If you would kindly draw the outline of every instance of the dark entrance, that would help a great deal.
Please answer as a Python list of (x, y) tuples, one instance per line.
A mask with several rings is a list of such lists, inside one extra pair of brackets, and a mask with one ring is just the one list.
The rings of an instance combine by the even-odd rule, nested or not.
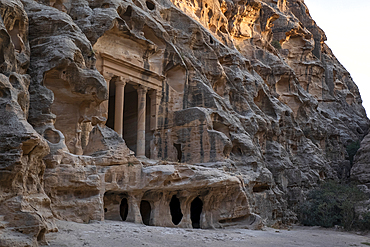
[(114, 129), (114, 123), (115, 105), (115, 83), (113, 79), (112, 79), (109, 84), (109, 92), (108, 109), (108, 118), (106, 124), (109, 128)]
[(174, 146), (177, 151), (177, 162), (181, 162), (180, 163), (182, 162), (182, 157), (181, 144), (175, 144), (174, 142)]
[(177, 225), (181, 222), (183, 215), (181, 211), (180, 202), (178, 198), (174, 195), (171, 200), (170, 203), (170, 211), (172, 218), (172, 222), (176, 225)]
[(128, 202), (126, 198), (123, 198), (120, 205), (120, 215), (122, 220), (125, 221), (127, 219), (128, 211)]
[(142, 218), (143, 223), (146, 225), (150, 225), (151, 209), (150, 203), (148, 201), (142, 200), (140, 206), (140, 211)]
[(190, 210), (191, 212), (191, 219), (193, 228), (200, 228), (200, 218), (202, 211), (203, 203), (199, 197), (197, 197), (192, 201)]

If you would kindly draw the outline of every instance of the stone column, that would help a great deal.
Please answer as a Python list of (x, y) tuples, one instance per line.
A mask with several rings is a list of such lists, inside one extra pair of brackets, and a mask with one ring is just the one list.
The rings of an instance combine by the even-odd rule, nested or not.
[(126, 79), (125, 81), (122, 77), (118, 77), (118, 78), (115, 82), (116, 87), (115, 100), (115, 111), (114, 126), (114, 130), (118, 133), (120, 137), (122, 137), (123, 131), (123, 121), (124, 101), (124, 88), (126, 84)]
[(142, 223), (142, 218), (140, 212), (140, 207), (141, 199), (142, 195), (129, 195), (128, 200), (128, 213), (126, 221), (128, 222), (141, 223)]
[(150, 129), (153, 130), (153, 131), (157, 129), (157, 125), (159, 108), (160, 103), (162, 95), (162, 92), (159, 90), (151, 90), (149, 95), (151, 102), (151, 109), (150, 117), (151, 115), (150, 124)]
[(102, 103), (102, 114), (104, 118), (108, 119), (108, 115), (109, 99), (109, 89), (110, 81), (114, 75), (108, 72), (103, 71), (103, 76), (106, 82), (107, 87), (108, 99)]
[(145, 157), (145, 124), (146, 118), (145, 120), (146, 114), (146, 98), (147, 88), (141, 85), (137, 87), (138, 99), (138, 104), (137, 135), (137, 148), (136, 157)]

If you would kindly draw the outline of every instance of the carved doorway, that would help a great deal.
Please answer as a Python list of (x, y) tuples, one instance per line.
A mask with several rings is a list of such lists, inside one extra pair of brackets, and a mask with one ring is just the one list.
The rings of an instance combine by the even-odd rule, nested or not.
[(181, 222), (183, 215), (181, 211), (180, 200), (174, 195), (171, 200), (170, 203), (170, 211), (172, 219), (172, 222), (176, 225), (177, 225)]
[(192, 227), (195, 228), (199, 228), (201, 227), (200, 222), (201, 215), (203, 206), (203, 203), (199, 197), (198, 197), (194, 199), (191, 204), (191, 210), (190, 208), (191, 214), (191, 218), (190, 216), (192, 223)]
[(146, 225), (150, 225), (151, 211), (151, 206), (149, 202), (145, 200), (142, 200), (140, 204), (140, 213), (142, 217), (142, 222)]
[(128, 211), (128, 202), (126, 198), (124, 198), (121, 200), (120, 209), (120, 215), (122, 220), (125, 221), (127, 219)]

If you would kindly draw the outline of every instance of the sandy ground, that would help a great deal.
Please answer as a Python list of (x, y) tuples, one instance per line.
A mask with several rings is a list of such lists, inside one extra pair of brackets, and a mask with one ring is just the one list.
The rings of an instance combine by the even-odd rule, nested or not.
[(251, 246), (255, 247), (300, 246), (310, 247), (319, 246), (331, 246), (335, 247), (350, 246), (361, 246), (365, 247), (370, 245), (370, 235), (362, 235), (317, 227), (310, 227), (294, 226), (289, 230), (279, 230), (268, 228), (261, 230), (233, 229), (218, 229), (214, 230), (192, 229), (172, 228), (148, 226), (125, 222), (113, 221), (96, 222), (88, 224), (80, 224), (71, 222), (57, 221), (59, 229), (59, 233), (50, 233), (46, 235), (49, 246), (77, 247), (81, 246), (88, 247), (108, 247), (112, 246), (116, 247), (127, 246), (161, 246), (165, 247), (188, 246), (192, 247), (205, 246), (218, 247)]

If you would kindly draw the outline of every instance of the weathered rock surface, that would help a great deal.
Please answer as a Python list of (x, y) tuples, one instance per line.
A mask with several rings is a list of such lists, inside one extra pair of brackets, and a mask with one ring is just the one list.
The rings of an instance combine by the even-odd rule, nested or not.
[[(305, 192), (327, 178), (349, 179), (352, 161), (345, 148), (362, 140), (369, 128), (369, 121), (362, 106), (360, 94), (350, 75), (337, 60), (325, 43), (325, 34), (311, 18), (303, 0), (188, 1), (120, 0), (37, 0), (0, 0), (0, 111), (3, 116), (0, 121), (0, 246), (36, 246), (43, 241), (45, 233), (57, 230), (53, 218), (86, 223), (92, 220), (125, 220), (149, 225), (203, 228), (234, 226), (253, 228), (296, 221), (294, 210), (297, 204), (304, 199)], [(370, 182), (362, 171), (367, 168), (366, 138), (355, 160), (352, 175), (365, 184)]]
[(370, 136), (368, 133), (362, 141), (359, 149), (356, 154), (354, 161), (354, 164), (351, 170), (351, 178), (358, 181), (360, 183), (367, 186), (369, 190), (370, 188)]

